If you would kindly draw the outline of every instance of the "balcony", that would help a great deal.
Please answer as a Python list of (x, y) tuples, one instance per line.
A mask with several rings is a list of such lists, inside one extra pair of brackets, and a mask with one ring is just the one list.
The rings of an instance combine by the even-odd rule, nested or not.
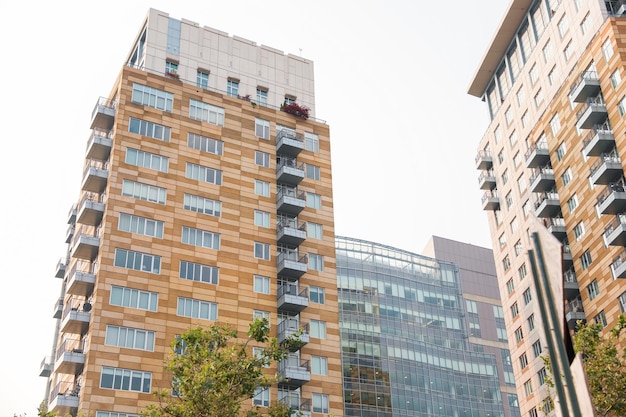
[(602, 214), (616, 214), (626, 212), (626, 193), (622, 179), (618, 182), (609, 184), (597, 198), (597, 209)]
[(299, 134), (292, 130), (283, 128), (277, 134), (276, 138), (277, 154), (295, 157), (304, 149), (304, 138), (303, 134)]
[(297, 186), (304, 178), (304, 163), (298, 164), (297, 160), (294, 158), (280, 156), (277, 165), (277, 171), (276, 175), (277, 183), (286, 184), (293, 186)]
[(480, 150), (475, 158), (476, 169), (483, 170), (490, 170), (493, 166), (493, 160), (492, 156), (490, 152), (486, 150)]
[(65, 340), (57, 350), (57, 354), (54, 367), (55, 372), (63, 374), (68, 374), (75, 375), (81, 373), (85, 363), (85, 354), (80, 346), (80, 341), (76, 340)]
[(47, 377), (51, 375), (52, 369), (51, 357), (44, 357), (40, 365), (40, 369), (39, 376), (43, 377)]
[(116, 102), (112, 100), (102, 97), (100, 97), (97, 102), (92, 112), (91, 123), (90, 129), (97, 129), (109, 131), (113, 127), (116, 111)]
[(308, 288), (298, 288), (298, 285), (291, 283), (285, 283), (279, 283), (277, 298), (278, 298), (277, 306), (278, 310), (291, 312), (292, 313), (298, 313), (305, 309), (309, 305)]
[(77, 234), (75, 235), (71, 245), (71, 256), (74, 258), (82, 259), (90, 261), (94, 261), (97, 256), (99, 250), (100, 244), (100, 238), (97, 236), (88, 235), (83, 233), (79, 230)]
[(576, 329), (578, 321), (586, 321), (586, 317), (584, 311), (582, 302), (580, 298), (572, 300), (565, 304), (565, 308), (566, 318), (568, 325), (571, 329)]
[(599, 156), (603, 153), (608, 152), (615, 147), (615, 140), (613, 130), (607, 122), (603, 124), (594, 126), (591, 131), (587, 133), (587, 135), (583, 137), (583, 153), (588, 157), (595, 156)]
[(290, 344), (289, 347), (291, 351), (296, 351), (300, 349), (305, 345), (309, 343), (309, 327), (308, 323), (304, 324), (300, 323), (299, 319), (295, 318), (288, 318), (279, 323), (277, 333), (277, 340), (279, 344), (283, 344), (289, 337), (297, 337), (297, 340), (301, 343)]
[(102, 219), (105, 206), (104, 202), (100, 202), (97, 194), (86, 192), (83, 196), (78, 206), (77, 223), (93, 226), (98, 226)]
[(300, 278), (303, 274), (307, 272), (308, 264), (308, 259), (306, 254), (300, 255), (297, 250), (285, 249), (279, 252), (277, 258), (277, 265), (278, 275), (281, 275), (292, 278)]
[(564, 296), (566, 300), (571, 300), (579, 295), (579, 289), (576, 274), (573, 267), (565, 271), (564, 276)]
[(544, 218), (552, 218), (557, 217), (561, 210), (559, 198), (558, 194), (554, 192), (545, 192), (540, 194), (534, 204), (535, 208), (535, 213), (537, 217)]
[(494, 189), (494, 191), (486, 191), (483, 195), (481, 199), (482, 206), (483, 210), (498, 210), (500, 207), (500, 201), (497, 193)]
[(80, 386), (69, 382), (61, 382), (55, 386), (50, 395), (48, 406), (48, 411), (60, 415), (66, 415), (76, 411), (78, 407), (79, 403)]
[(289, 409), (303, 417), (309, 417), (311, 414), (311, 401), (308, 399), (301, 399), (299, 392), (289, 392), (279, 391), (279, 402), (286, 405)]
[(603, 236), (604, 242), (606, 246), (626, 246), (626, 214), (620, 213), (614, 217), (604, 230)]
[(277, 193), (277, 211), (286, 214), (293, 216), (296, 216), (306, 207), (305, 192), (296, 190), (298, 188), (284, 187), (279, 187)]
[(106, 187), (108, 179), (108, 170), (106, 166), (91, 159), (84, 170), (81, 188), (84, 191), (96, 193), (102, 193)]
[(61, 323), (61, 331), (65, 333), (80, 334), (84, 334), (88, 327), (91, 316), (91, 304), (88, 302), (84, 302), (76, 300), (70, 300), (70, 302), (65, 306)]
[(606, 185), (623, 177), (623, 171), (620, 157), (615, 153), (603, 153), (590, 169), (590, 181), (596, 185)]
[(96, 128), (93, 131), (87, 143), (86, 156), (87, 159), (92, 159), (104, 161), (108, 160), (111, 151), (112, 145), (112, 140), (110, 132)]
[(53, 275), (57, 278), (62, 278), (65, 276), (66, 268), (66, 262), (65, 258), (62, 258), (57, 262), (55, 270), (55, 275)]
[(566, 236), (566, 228), (564, 219), (561, 217), (557, 217), (553, 218), (548, 218), (544, 220), (544, 224), (550, 233), (552, 233), (558, 240), (562, 241)]
[(483, 171), (479, 177), (478, 178), (479, 188), (482, 190), (493, 190), (496, 186), (496, 179), (495, 174), (491, 171)]
[(593, 71), (586, 71), (581, 73), (570, 91), (569, 97), (571, 101), (581, 103), (591, 97), (596, 97), (600, 91), (600, 81), (597, 72)]
[(534, 169), (533, 175), (530, 179), (530, 188), (531, 192), (536, 193), (544, 192), (549, 191), (553, 189), (555, 185), (555, 179), (554, 172), (552, 167), (542, 167), (544, 168)]
[(283, 245), (296, 246), (296, 247), (306, 240), (307, 234), (307, 223), (293, 218), (282, 218), (277, 225), (277, 243)]
[(563, 246), (563, 267), (565, 270), (569, 269), (573, 267), (573, 257), (571, 252), (571, 248), (569, 244), (570, 243), (564, 243)]
[(527, 168), (535, 168), (547, 165), (550, 161), (548, 146), (546, 142), (537, 142), (531, 146), (528, 150), (525, 155)]
[(62, 316), (64, 303), (62, 298), (59, 298), (55, 304), (53, 310), (53, 318), (56, 319), (60, 319)]
[(590, 129), (595, 125), (600, 124), (606, 121), (608, 117), (607, 107), (606, 106), (601, 95), (587, 99), (576, 115), (577, 121), (576, 125), (578, 129)]
[(626, 248), (620, 252), (618, 256), (614, 258), (611, 264), (611, 268), (612, 274), (614, 279), (621, 278), (626, 278)]
[(68, 244), (71, 242), (74, 235), (75, 229), (75, 225), (73, 224), (69, 224), (67, 229), (66, 234), (65, 243)]
[(307, 360), (301, 360), (298, 355), (290, 355), (278, 363), (278, 382), (279, 386), (300, 387), (311, 380), (309, 361)]
[(74, 264), (68, 276), (68, 279), (66, 291), (69, 294), (79, 296), (89, 296), (93, 291), (96, 279), (96, 275), (92, 273), (86, 272), (79, 269), (80, 268), (88, 269), (87, 262), (81, 262), (79, 261)]
[(67, 224), (74, 224), (76, 220), (77, 210), (77, 208), (75, 204), (73, 204), (68, 213), (68, 217)]

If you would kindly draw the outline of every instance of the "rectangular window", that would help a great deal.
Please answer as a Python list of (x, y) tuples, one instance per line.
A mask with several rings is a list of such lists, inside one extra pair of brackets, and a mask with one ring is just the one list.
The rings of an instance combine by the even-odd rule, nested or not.
[(524, 389), (526, 396), (528, 396), (532, 394), (533, 390), (532, 382), (533, 381), (529, 380), (524, 383)]
[(255, 121), (255, 133), (256, 137), (262, 138), (265, 139), (270, 139), (270, 122), (262, 119), (256, 118)]
[(556, 152), (557, 156), (557, 160), (560, 162), (563, 159), (567, 152), (567, 149), (565, 143), (561, 143), (558, 147)]
[(238, 97), (239, 85), (239, 80), (229, 79), (227, 81), (227, 95), (233, 97)]
[(321, 287), (314, 286), (310, 286), (309, 291), (310, 301), (313, 303), (321, 304), (325, 304), (325, 289)]
[(563, 38), (563, 37), (566, 33), (569, 27), (569, 24), (567, 16), (565, 13), (559, 21), (557, 25), (560, 37)]
[(308, 208), (320, 209), (321, 207), (321, 195), (313, 193), (307, 192), (306, 195), (306, 204)]
[(606, 39), (602, 46), (602, 49), (605, 60), (608, 62), (613, 55), (614, 53), (613, 48), (611, 44), (611, 40), (610, 39)]
[(600, 292), (599, 287), (597, 280), (594, 279), (587, 287), (588, 295), (589, 295), (589, 299), (592, 300), (597, 296), (598, 296)]
[(517, 230), (518, 226), (518, 222), (516, 216), (510, 223), (510, 229), (511, 233), (515, 233)]
[(258, 275), (254, 275), (253, 280), (253, 282), (254, 292), (259, 293), (265, 294), (269, 294), (270, 292), (270, 278), (268, 277)]
[(219, 250), (220, 246), (220, 234), (218, 233), (203, 230), (189, 227), (183, 225), (182, 230), (181, 243), (188, 244), (194, 246), (212, 249)]
[(517, 302), (516, 302), (510, 307), (511, 313), (512, 318), (514, 318), (518, 316), (519, 314), (519, 308)]
[(517, 343), (520, 343), (524, 338), (523, 331), (521, 327), (518, 327), (515, 331), (515, 338)]
[(514, 156), (513, 158), (514, 166), (517, 167), (521, 164), (521, 156), (520, 152), (517, 152)]
[(329, 413), (329, 402), (328, 395), (316, 393), (312, 393), (312, 407), (314, 413), (323, 413), (325, 414)]
[(211, 266), (180, 260), (179, 277), (184, 279), (217, 285), (219, 280), (219, 267)]
[(540, 386), (544, 385), (546, 381), (547, 376), (547, 372), (546, 368), (542, 368), (537, 374), (539, 385)]
[(511, 264), (510, 259), (507, 255), (502, 261), (502, 263), (504, 271), (506, 271), (510, 268)]
[(164, 222), (122, 213), (120, 213), (118, 225), (118, 230), (159, 238), (163, 237)]
[(306, 178), (312, 179), (315, 180), (320, 180), (320, 167), (308, 164), (306, 164), (305, 167), (305, 172)]
[(511, 108), (510, 106), (506, 109), (505, 114), (505, 119), (508, 127), (510, 125), (513, 120), (513, 117)]
[(523, 106), (521, 105), (525, 104), (525, 91), (523, 87), (523, 86), (517, 91), (516, 96), (518, 106)]
[(192, 133), (188, 133), (188, 138), (187, 143), (188, 147), (194, 149), (217, 155), (223, 155), (223, 141), (215, 139)]
[(536, 408), (532, 408), (529, 412), (529, 417), (539, 417), (539, 416), (538, 412)]
[(522, 243), (521, 240), (518, 240), (515, 244), (514, 249), (515, 255), (518, 256), (522, 253), (523, 249)]
[(591, 264), (592, 262), (592, 258), (590, 252), (590, 251), (588, 248), (583, 254), (580, 258), (580, 259), (582, 270), (586, 270)]
[(534, 314), (532, 314), (528, 317), (527, 321), (529, 329), (529, 331), (530, 331), (534, 330), (535, 326), (534, 318)]
[(160, 273), (161, 257), (159, 256), (117, 248), (115, 250), (115, 256), (114, 265), (118, 267), (158, 274)]
[(534, 358), (536, 358), (540, 356), (542, 352), (542, 348), (541, 343), (538, 339), (537, 341), (533, 343), (532, 348), (534, 356)]
[(309, 254), (308, 257), (308, 267), (310, 270), (323, 271), (324, 264), (324, 260), (322, 255), (314, 254)]
[(505, 233), (503, 233), (499, 236), (498, 240), (500, 249), (501, 248), (503, 248), (506, 244), (506, 237)]
[(534, 85), (536, 82), (538, 78), (538, 71), (536, 65), (533, 65), (529, 71), (529, 76), (531, 83), (531, 85)]
[(222, 185), (222, 171), (215, 169), (199, 165), (194, 164), (187, 162), (186, 165), (186, 170), (185, 174), (186, 178), (200, 181), (217, 185)]
[(563, 52), (566, 61), (568, 61), (570, 59), (573, 54), (574, 50), (572, 41), (569, 41)]
[(253, 398), (253, 404), (254, 406), (263, 407), (269, 407), (270, 403), (270, 389), (268, 388), (264, 388), (260, 387), (255, 390)]
[(552, 41), (548, 40), (545, 45), (542, 49), (542, 54), (545, 62), (547, 63), (550, 58), (551, 58), (552, 52), (552, 47), (551, 42)]
[(523, 297), (525, 305), (528, 305), (532, 300), (532, 294), (530, 288), (527, 288), (523, 293)]
[(269, 197), (270, 195), (270, 186), (269, 182), (267, 182), (259, 180), (255, 180), (254, 193), (261, 196), (265, 197)]
[(519, 279), (522, 280), (524, 279), (527, 274), (527, 271), (526, 266), (524, 263), (518, 270)]
[(157, 170), (158, 171), (168, 173), (169, 158), (163, 156), (142, 151), (130, 148), (127, 148), (125, 162), (130, 165)]
[(307, 237), (309, 238), (318, 239), (322, 239), (323, 237), (323, 231), (322, 226), (323, 225), (310, 222), (308, 222), (307, 225)]
[(505, 202), (508, 210), (509, 209), (510, 209), (513, 203), (513, 197), (512, 192), (509, 192), (505, 197)]
[(207, 198), (184, 193), (184, 209), (187, 210), (213, 216), (219, 217), (221, 214), (221, 202)]
[(554, 115), (550, 121), (550, 125), (552, 134), (555, 138), (559, 132), (561, 128), (561, 124), (560, 119), (558, 113)]
[(129, 124), (129, 132), (137, 134), (159, 140), (166, 142), (169, 142), (171, 137), (171, 128), (166, 126), (130, 117)]
[(519, 360), (520, 364), (520, 368), (523, 370), (524, 369), (528, 366), (528, 358), (526, 353), (525, 352), (520, 355)]
[(620, 116), (622, 116), (623, 117), (626, 113), (626, 97), (622, 97), (618, 103), (618, 109)]
[(556, 78), (558, 74), (558, 71), (556, 65), (549, 71), (548, 76), (549, 84), (551, 85), (556, 84), (554, 83), (558, 80)]
[(257, 103), (264, 106), (267, 106), (268, 102), (268, 92), (266, 89), (258, 88), (256, 90), (257, 99)]
[(506, 284), (507, 289), (507, 293), (510, 294), (514, 291), (515, 287), (514, 281), (512, 278), (508, 280)]
[(310, 323), (310, 336), (316, 338), (322, 339), (326, 339), (326, 323), (322, 321), (315, 320), (311, 320)]
[(254, 242), (254, 257), (258, 259), (269, 260), (270, 260), (270, 245), (265, 243), (258, 242)]
[(105, 343), (107, 345), (149, 351), (154, 351), (155, 332), (139, 329), (109, 325), (106, 326)]
[(190, 298), (178, 297), (177, 302), (177, 315), (183, 317), (187, 317), (199, 319), (203, 319), (213, 321), (217, 321), (217, 311), (218, 305), (215, 303), (193, 299)]
[(256, 226), (268, 228), (270, 227), (270, 213), (263, 211), (259, 210), (255, 210), (254, 213), (254, 225)]
[(124, 179), (122, 186), (122, 196), (132, 197), (140, 200), (158, 203), (159, 204), (166, 204), (166, 189), (159, 187)]
[(165, 111), (170, 112), (172, 111), (173, 103), (173, 94), (168, 92), (145, 86), (140, 84), (134, 83), (133, 86), (132, 97), (131, 99), (133, 103), (139, 104)]
[(201, 121), (220, 126), (224, 126), (224, 118), (225, 116), (224, 109), (210, 104), (201, 102), (196, 100), (190, 99), (189, 110), (189, 117), (192, 119)]
[(328, 372), (327, 358), (313, 355), (311, 357), (311, 373), (315, 375), (321, 375), (326, 376)]
[(561, 176), (561, 178), (563, 186), (565, 186), (569, 184), (572, 178), (571, 168), (568, 167), (565, 171)]
[(315, 152), (319, 152), (319, 140), (318, 135), (312, 133), (306, 132), (304, 134), (304, 149), (308, 151)]
[(505, 169), (502, 175), (502, 184), (505, 185), (508, 181), (509, 176), (508, 174), (508, 170)]
[(540, 105), (543, 101), (543, 92), (541, 88), (540, 88), (535, 95), (533, 99), (536, 107), (539, 107)]
[(110, 304), (112, 305), (131, 308), (156, 312), (158, 303), (158, 293), (117, 286), (112, 286), (110, 294)]
[(152, 374), (149, 372), (145, 372), (133, 370), (103, 366), (100, 381), (100, 388), (147, 393), (151, 393), (151, 384)]
[(622, 312), (626, 312), (626, 292), (624, 292), (618, 297), (618, 301)]
[(578, 205), (577, 197), (575, 193), (567, 202), (568, 209), (572, 214)]
[(166, 61), (165, 71), (165, 75), (174, 78), (178, 79), (179, 78), (178, 69), (178, 63), (173, 62), (169, 61)]
[(604, 311), (601, 311), (599, 314), (594, 317), (594, 321), (597, 325), (598, 324), (602, 325), (602, 327), (606, 327), (607, 325), (607, 320)]
[(201, 88), (206, 89), (208, 88), (209, 76), (209, 72), (207, 71), (197, 70), (197, 74), (196, 85)]
[(616, 69), (611, 75), (610, 79), (611, 81), (612, 86), (614, 89), (620, 84), (621, 80), (619, 69)]
[(502, 164), (504, 160), (504, 151), (505, 150), (501, 149), (497, 156), (499, 164)]
[(269, 168), (270, 166), (270, 155), (267, 153), (260, 151), (256, 150), (255, 153), (255, 164), (262, 167)]

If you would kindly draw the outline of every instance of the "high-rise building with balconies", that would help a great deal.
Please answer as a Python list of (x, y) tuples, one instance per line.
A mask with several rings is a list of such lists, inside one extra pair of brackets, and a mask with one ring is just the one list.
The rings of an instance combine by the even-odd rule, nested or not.
[(192, 327), (220, 322), (229, 324), (244, 334), (254, 317), (268, 317), (273, 334), (280, 341), (301, 329), (304, 345), (268, 373), (278, 373), (279, 383), (268, 390), (259, 390), (248, 406), (268, 406), (271, 401), (282, 401), (304, 413), (342, 414), (342, 401), (329, 126), (316, 118), (312, 61), (150, 9), (110, 94), (98, 100), (93, 112), (86, 149), (81, 188), (68, 216), (67, 251), (54, 271), (63, 288), (53, 310), (57, 325), (51, 356), (43, 360), (40, 374), (48, 378), (45, 400), (49, 411), (100, 417), (136, 416), (144, 406), (155, 401), (152, 391), (171, 388), (171, 380), (163, 368), (175, 337)]
[(543, 411), (550, 413), (552, 407), (545, 381), (546, 371), (542, 357), (546, 351), (545, 322), (539, 313), (537, 291), (533, 282), (527, 250), (531, 248), (529, 237), (537, 218), (562, 245), (562, 276), (550, 276), (559, 304), (548, 308), (563, 311), (564, 334), (572, 334), (579, 319), (611, 326), (626, 307), (625, 219), (626, 203), (623, 166), (626, 150), (624, 139), (626, 106), (625, 37), (626, 33), (625, 2), (616, 0), (604, 1), (512, 0), (508, 9), (467, 91), (486, 102), (490, 123), (479, 145), (476, 166), (481, 172), (478, 179), (480, 189), (484, 191), (482, 206), (488, 216), (522, 416), (537, 417)]

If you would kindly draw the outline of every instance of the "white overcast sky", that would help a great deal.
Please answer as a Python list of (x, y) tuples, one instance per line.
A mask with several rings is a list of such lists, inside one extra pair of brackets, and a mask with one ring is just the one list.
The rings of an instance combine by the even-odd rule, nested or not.
[(331, 131), (336, 233), (420, 252), (432, 234), (490, 248), (487, 218), (481, 207), (474, 157), (488, 122), (485, 104), (465, 91), (510, 1), (506, 0), (470, 0), (459, 2), (412, 0), (328, 0), (306, 1), (280, 0), (249, 0), (168, 1), (162, 0), (38, 1), (4, 1), (1, 7), (0, 43), (4, 62), (0, 67), (0, 115), (3, 142), (0, 152), (0, 246), (3, 284), (0, 288), (0, 372), (0, 417), (24, 413), (34, 416), (44, 393), (45, 378), (38, 377), (40, 361), (49, 353), (54, 330), (53, 309), (62, 281), (52, 276), (57, 260), (65, 254), (66, 218), (71, 204), (77, 201), (91, 111), (99, 96), (108, 95), (149, 7), (285, 51), (303, 56), (315, 62), (317, 117), (328, 121)]

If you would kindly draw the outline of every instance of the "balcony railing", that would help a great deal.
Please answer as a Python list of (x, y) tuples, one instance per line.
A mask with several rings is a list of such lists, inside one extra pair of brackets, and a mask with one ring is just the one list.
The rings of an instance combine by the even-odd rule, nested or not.
[(103, 195), (91, 192), (85, 192), (78, 205), (78, 211), (77, 222), (83, 224), (93, 226), (98, 226), (102, 219), (105, 207), (104, 201), (106, 200), (105, 194)]
[(308, 259), (307, 254), (299, 254), (297, 250), (293, 250), (284, 248), (278, 251), (277, 262), (278, 274), (290, 277), (297, 278), (301, 277), (305, 273), (307, 272)]
[(277, 133), (276, 138), (277, 154), (281, 155), (285, 155), (294, 157), (298, 155), (304, 148), (304, 135), (296, 132), (290, 129), (283, 128)]
[(51, 358), (47, 355), (42, 361), (40, 365), (40, 371), (39, 376), (46, 377), (48, 377), (51, 373), (52, 369), (52, 365)]
[(584, 136), (582, 140), (584, 153), (587, 157), (600, 155), (604, 152), (610, 151), (615, 145), (614, 133), (608, 121), (605, 123), (593, 126), (591, 131)]
[(279, 284), (277, 296), (278, 302), (278, 309), (282, 311), (288, 311), (292, 313), (299, 313), (307, 307), (309, 302), (308, 295), (308, 288), (300, 288), (294, 283), (285, 282), (280, 284)]
[(608, 115), (606, 105), (601, 94), (597, 95), (599, 96), (587, 98), (580, 109), (576, 114), (577, 122), (576, 124), (579, 129), (591, 129), (594, 125), (599, 124), (607, 120)]
[(597, 207), (599, 212), (603, 214), (616, 214), (626, 212), (626, 190), (624, 184), (624, 180), (623, 178), (618, 181), (613, 183), (609, 183), (597, 198)]
[(277, 222), (277, 240), (279, 244), (297, 246), (301, 244), (307, 238), (307, 223), (303, 221), (298, 221), (296, 218), (284, 217)]
[(116, 112), (117, 102), (113, 100), (104, 97), (100, 97), (97, 102), (92, 112), (91, 121), (91, 130), (96, 128), (104, 130), (110, 130), (113, 126)]
[(500, 206), (500, 202), (498, 194), (496, 190), (492, 190), (490, 191), (486, 191), (483, 195), (481, 199), (481, 203), (484, 210), (498, 210)]
[(290, 355), (278, 363), (278, 377), (280, 385), (297, 386), (301, 386), (311, 380), (310, 371), (310, 365), (308, 360), (302, 360), (296, 355)]
[(277, 210), (288, 215), (296, 216), (306, 207), (306, 195), (304, 191), (300, 191), (295, 187), (279, 186), (277, 192)]
[(533, 174), (529, 181), (531, 192), (543, 192), (548, 191), (554, 188), (555, 182), (554, 172), (551, 166), (545, 166), (540, 168), (533, 168)]
[(80, 340), (76, 339), (67, 339), (61, 344), (57, 350), (57, 354), (55, 362), (55, 371), (59, 373), (68, 374), (73, 374), (80, 373), (85, 363), (85, 354), (82, 348)]
[(299, 184), (304, 178), (304, 163), (299, 163), (296, 159), (291, 157), (281, 156), (278, 161), (276, 170), (277, 170), (276, 176), (277, 182), (287, 184), (294, 186)]
[(596, 71), (583, 71), (577, 78), (570, 91), (570, 99), (575, 102), (581, 102), (587, 99), (588, 97), (597, 95), (600, 90), (600, 84), (598, 75)]
[(64, 415), (76, 409), (79, 405), (80, 385), (72, 382), (61, 382), (55, 386), (51, 392), (48, 405), (48, 411)]
[(479, 188), (483, 190), (493, 190), (496, 186), (496, 177), (493, 171), (489, 170), (490, 171), (484, 171), (480, 174), (478, 178)]
[(90, 262), (82, 260), (78, 260), (72, 267), (68, 275), (67, 292), (69, 294), (88, 297), (92, 293), (95, 283), (96, 277), (95, 273), (90, 272), (93, 264)]
[(105, 164), (100, 161), (93, 160), (89, 160), (83, 172), (83, 178), (81, 188), (84, 191), (90, 191), (96, 193), (102, 193), (105, 189), (107, 184), (109, 172), (108, 169), (108, 164)]
[(590, 169), (590, 179), (594, 185), (605, 185), (618, 179), (623, 177), (623, 171), (620, 157), (615, 151), (608, 153), (602, 153), (597, 161), (596, 160)]
[(300, 323), (299, 319), (293, 318), (286, 318), (278, 325), (277, 334), (277, 341), (282, 344), (290, 337), (297, 337), (300, 343), (293, 344), (288, 347), (293, 351), (296, 351), (309, 342), (309, 323)]
[(625, 249), (619, 253), (617, 257), (614, 258), (611, 265), (611, 269), (614, 279), (621, 278), (626, 278), (626, 249)]
[(87, 144), (86, 155), (86, 159), (93, 159), (105, 161), (109, 158), (112, 146), (112, 133), (111, 131), (95, 128), (92, 132)]
[(537, 198), (534, 203), (535, 210), (535, 214), (539, 217), (555, 217), (559, 214), (560, 210), (560, 203), (558, 193), (554, 192), (545, 192), (540, 194), (539, 194)]
[(531, 145), (528, 150), (525, 154), (526, 166), (528, 168), (533, 168), (541, 166), (545, 166), (550, 160), (548, 146), (547, 142), (543, 141), (539, 141)]
[(492, 168), (493, 164), (493, 159), (490, 151), (486, 150), (482, 150), (477, 153), (475, 160), (476, 168), (482, 170), (488, 170)]
[(55, 269), (55, 275), (53, 275), (57, 278), (63, 278), (65, 275), (67, 263), (66, 262), (66, 258), (61, 258), (57, 263)]

